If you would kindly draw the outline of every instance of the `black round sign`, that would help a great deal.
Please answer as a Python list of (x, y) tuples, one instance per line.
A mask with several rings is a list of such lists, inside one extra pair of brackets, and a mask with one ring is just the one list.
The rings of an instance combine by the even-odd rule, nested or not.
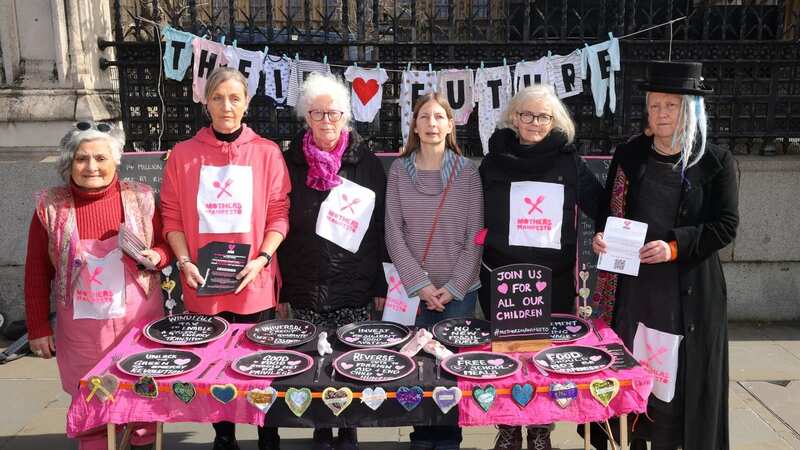
[(224, 335), (228, 328), (228, 323), (224, 319), (214, 316), (187, 313), (164, 317), (148, 324), (143, 331), (144, 335), (149, 339), (160, 344), (181, 346), (202, 344), (213, 341)]
[(197, 367), (201, 361), (201, 358), (193, 352), (178, 349), (162, 348), (142, 352), (131, 355), (119, 361), (117, 365), (118, 369), (127, 374), (135, 376), (166, 377), (179, 375), (187, 373)]
[(570, 342), (575, 341), (587, 335), (591, 330), (589, 323), (575, 316), (563, 314), (551, 314), (551, 325), (550, 329), (551, 339), (554, 342)]
[(379, 321), (366, 321), (346, 325), (341, 327), (337, 331), (337, 335), (339, 340), (350, 346), (360, 348), (375, 348), (390, 347), (398, 345), (406, 341), (411, 335), (409, 328), (395, 322)]
[(485, 320), (470, 318), (453, 318), (438, 322), (433, 328), (433, 333), (437, 340), (446, 345), (454, 347), (468, 347), (481, 345), (490, 342), (491, 334), (491, 323)]
[(503, 378), (514, 374), (520, 367), (520, 362), (516, 359), (502, 353), (478, 351), (472, 352), (457, 353), (443, 360), (441, 364), (445, 370), (454, 375), (465, 378), (482, 380)]
[(538, 366), (547, 371), (560, 374), (571, 375), (587, 374), (601, 371), (612, 365), (613, 358), (609, 353), (601, 349), (593, 347), (572, 345), (552, 347), (541, 351), (534, 356), (534, 363)]
[(411, 373), (415, 368), (416, 364), (412, 359), (394, 350), (375, 348), (369, 349), (356, 349), (342, 355), (334, 361), (334, 367), (337, 372), (349, 378), (365, 382), (385, 382), (402, 378)]
[(245, 356), (235, 361), (232, 365), (232, 369), (241, 374), (248, 376), (262, 378), (276, 378), (292, 376), (303, 372), (311, 368), (313, 364), (312, 358), (302, 353), (290, 350), (267, 350)]
[(293, 347), (301, 345), (313, 339), (316, 334), (316, 326), (309, 322), (303, 320), (293, 319), (277, 319), (265, 321), (255, 325), (246, 331), (246, 335), (250, 340), (258, 344), (273, 347)]

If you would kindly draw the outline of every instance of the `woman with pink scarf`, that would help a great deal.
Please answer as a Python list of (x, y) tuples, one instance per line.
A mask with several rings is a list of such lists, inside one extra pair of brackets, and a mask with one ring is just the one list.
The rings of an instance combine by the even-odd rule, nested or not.
[[(370, 150), (367, 142), (348, 126), (351, 117), (349, 88), (333, 76), (312, 73), (304, 83), (297, 106), (297, 115), (306, 121), (306, 127), (296, 136), (284, 156), (293, 188), (290, 197), (289, 226), (291, 232), (278, 250), (283, 280), (281, 300), (290, 302), (295, 318), (310, 321), (322, 329), (333, 329), (340, 326), (369, 319), (369, 306), (374, 300), (381, 308), (386, 289), (381, 262), (388, 261), (384, 241), (384, 208), (386, 177), (380, 161)], [(314, 433), (313, 450), (357, 449), (356, 429), (340, 428), (335, 442), (330, 428), (317, 428)], [(278, 313), (285, 314), (286, 304), (280, 303)], [(360, 240), (347, 234), (349, 229), (357, 236), (363, 235)], [(374, 199), (374, 208), (368, 213)]]

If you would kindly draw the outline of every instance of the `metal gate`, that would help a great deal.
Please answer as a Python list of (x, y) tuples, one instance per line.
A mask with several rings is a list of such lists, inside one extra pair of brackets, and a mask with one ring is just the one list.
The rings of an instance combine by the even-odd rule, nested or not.
[[(101, 60), (101, 67), (117, 67), (122, 115), (130, 151), (166, 150), (207, 124), (200, 105), (192, 101), (190, 72), (182, 82), (166, 80), (160, 72), (160, 50), (155, 27), (147, 21), (165, 24), (216, 40), (223, 36), (240, 47), (294, 56), (341, 66), (379, 64), (389, 71), (381, 110), (373, 123), (355, 123), (358, 133), (371, 139), (374, 151), (394, 151), (401, 146), (398, 100), (401, 71), (407, 67), (442, 69), (513, 64), (521, 60), (535, 60), (549, 53), (566, 54), (578, 48), (606, 40), (609, 32), (620, 37), (685, 15), (688, 19), (620, 40), (622, 68), (615, 80), (617, 98), (615, 112), (596, 119), (588, 82), (583, 94), (565, 99), (576, 123), (578, 144), (583, 154), (608, 153), (614, 145), (641, 131), (644, 96), (637, 86), (644, 78), (644, 61), (658, 59), (703, 61), (705, 81), (716, 90), (707, 100), (712, 140), (740, 154), (800, 153), (800, 3), (796, 0), (712, 0), (309, 0), (210, 0), (206, 2), (171, 0), (112, 0), (115, 41), (100, 41), (101, 47), (115, 46), (116, 61)], [(280, 108), (263, 93), (263, 80), (244, 120), (261, 135), (279, 142), (291, 139), (300, 126), (292, 108)], [(456, 131), (467, 155), (481, 155), (476, 113), (471, 114), (469, 123)]]

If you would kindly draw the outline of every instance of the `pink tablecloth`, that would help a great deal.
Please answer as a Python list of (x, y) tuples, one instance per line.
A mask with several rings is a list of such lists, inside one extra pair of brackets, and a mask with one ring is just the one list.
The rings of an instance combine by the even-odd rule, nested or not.
[[(646, 411), (647, 401), (653, 386), (653, 378), (642, 366), (616, 371), (609, 369), (585, 376), (570, 376), (551, 374), (544, 376), (535, 368), (528, 364), (528, 376), (521, 371), (510, 377), (488, 382), (476, 382), (459, 378), (458, 386), (464, 392), (472, 391), (473, 387), (485, 388), (488, 383), (501, 392), (509, 390), (516, 384), (530, 383), (540, 390), (549, 389), (550, 384), (572, 382), (578, 385), (578, 396), (565, 408), (561, 408), (550, 396), (549, 392), (538, 392), (530, 403), (522, 409), (514, 403), (509, 393), (498, 394), (488, 412), (484, 411), (473, 398), (469, 398), (466, 394), (459, 405), (459, 424), (463, 426), (475, 426), (493, 424), (520, 425), (547, 424), (564, 421), (583, 423), (607, 420), (612, 417), (630, 413), (642, 413)], [(588, 385), (592, 380), (615, 378), (622, 384), (619, 392), (606, 407), (593, 397), (588, 390)], [(622, 342), (612, 330), (599, 321), (595, 323), (603, 339), (601, 343), (593, 333), (577, 341), (566, 345), (577, 345), (596, 346)], [(513, 354), (530, 358), (533, 353)]]

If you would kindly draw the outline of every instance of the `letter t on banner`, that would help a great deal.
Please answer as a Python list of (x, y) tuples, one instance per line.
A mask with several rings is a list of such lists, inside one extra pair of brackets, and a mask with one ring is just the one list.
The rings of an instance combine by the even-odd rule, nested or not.
[(488, 141), (509, 101), (511, 90), (511, 74), (508, 66), (478, 69), (475, 80), (475, 86), (478, 93), (479, 113), (479, 132), (484, 155), (488, 153)]

